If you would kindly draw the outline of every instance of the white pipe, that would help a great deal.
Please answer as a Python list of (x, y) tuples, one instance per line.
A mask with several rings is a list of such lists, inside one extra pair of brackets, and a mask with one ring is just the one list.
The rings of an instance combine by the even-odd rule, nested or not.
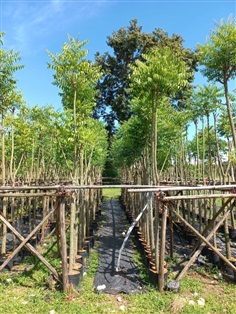
[(152, 195), (151, 195), (148, 200), (146, 204), (142, 210), (136, 218), (132, 223), (129, 228), (127, 232), (126, 236), (121, 247), (119, 251), (119, 254), (117, 264), (116, 271), (118, 272), (120, 269), (120, 263), (121, 255), (123, 251), (127, 241), (133, 229), (139, 220), (142, 216), (144, 212), (149, 204), (153, 197)]

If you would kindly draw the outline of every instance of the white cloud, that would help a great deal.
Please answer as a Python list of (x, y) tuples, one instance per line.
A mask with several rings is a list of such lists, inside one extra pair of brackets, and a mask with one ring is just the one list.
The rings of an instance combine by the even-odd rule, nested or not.
[(49, 1), (34, 1), (13, 2), (3, 2), (2, 13), (2, 24), (3, 29), (6, 33), (6, 38), (10, 43), (11, 47), (18, 51), (23, 52), (28, 54), (37, 50), (45, 50), (43, 44), (50, 38), (54, 38), (56, 34), (61, 33), (67, 34), (71, 25), (75, 24), (79, 32), (81, 28), (81, 23), (85, 21), (90, 20), (101, 13), (101, 12), (108, 4), (107, 2), (73, 1), (47, 0)]

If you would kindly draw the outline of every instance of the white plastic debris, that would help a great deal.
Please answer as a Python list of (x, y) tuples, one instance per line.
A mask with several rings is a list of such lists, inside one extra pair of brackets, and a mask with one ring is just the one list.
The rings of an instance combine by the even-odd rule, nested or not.
[(205, 299), (203, 298), (199, 298), (197, 301), (198, 306), (202, 306), (201, 307), (205, 306)]
[(12, 279), (11, 278), (7, 278), (6, 281), (7, 283), (11, 283), (12, 281)]
[(24, 305), (28, 304), (28, 302), (26, 301), (22, 301), (23, 306)]
[(97, 286), (97, 291), (101, 291), (105, 289), (106, 289), (106, 285), (104, 284), (102, 285)]
[(121, 311), (125, 311), (126, 309), (127, 308), (123, 305), (122, 305), (119, 307)]
[(50, 310), (49, 314), (55, 314), (56, 312), (54, 309), (52, 310)]

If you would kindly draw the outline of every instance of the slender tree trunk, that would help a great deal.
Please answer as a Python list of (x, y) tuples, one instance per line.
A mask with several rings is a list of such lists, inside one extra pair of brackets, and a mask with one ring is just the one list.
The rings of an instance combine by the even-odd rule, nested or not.
[(157, 121), (158, 103), (158, 92), (156, 92), (153, 109), (153, 127), (152, 125), (153, 132), (152, 151), (152, 160), (153, 168), (152, 166), (153, 172), (153, 184), (155, 185), (159, 184), (159, 178), (157, 166), (157, 137), (158, 139), (157, 130)]
[(10, 176), (13, 187), (15, 184), (15, 177), (13, 173), (13, 169), (14, 153), (14, 123), (13, 125), (14, 117), (14, 110), (13, 108), (12, 115), (13, 119), (12, 124), (11, 131), (12, 129), (11, 140), (11, 150), (10, 167)]
[(200, 155), (199, 152), (199, 145), (198, 130), (198, 120), (195, 120), (194, 123), (195, 123), (196, 131), (196, 141), (197, 157), (197, 179), (199, 183), (200, 179), (200, 162), (199, 158), (200, 160), (199, 155)]
[(207, 115), (207, 124), (208, 140), (208, 151), (209, 167), (209, 174), (211, 175), (211, 179), (213, 179), (212, 166), (211, 150), (211, 141), (210, 130), (209, 119), (209, 115)]
[(74, 125), (74, 163), (73, 180), (74, 182), (72, 183), (77, 184), (78, 182), (78, 156), (77, 149), (78, 151), (77, 140), (77, 120), (76, 103), (77, 94), (76, 91), (76, 87), (74, 87), (74, 94), (73, 107)]
[(5, 186), (6, 173), (5, 164), (5, 133), (4, 116), (4, 112), (2, 109), (2, 186)]
[[(5, 164), (5, 134), (4, 115), (4, 110), (2, 110), (2, 186), (5, 186), (6, 175)], [(7, 227), (4, 223), (3, 225), (3, 230), (2, 243), (1, 252), (2, 254), (6, 254), (6, 241), (7, 231)], [(7, 217), (7, 206), (6, 201), (8, 200), (4, 197), (2, 200), (2, 209), (3, 215), (6, 219)]]
[(229, 96), (228, 87), (227, 79), (225, 77), (224, 82), (224, 88), (226, 103), (228, 115), (231, 129), (232, 135), (233, 140), (234, 148), (236, 148), (236, 134), (234, 122), (232, 112)]
[(205, 128), (204, 123), (204, 118), (202, 118), (202, 176), (203, 184), (205, 184), (205, 137), (204, 126)]

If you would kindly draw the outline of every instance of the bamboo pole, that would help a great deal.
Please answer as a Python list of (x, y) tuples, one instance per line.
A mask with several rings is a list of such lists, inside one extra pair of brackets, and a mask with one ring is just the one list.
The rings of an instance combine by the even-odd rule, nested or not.
[(79, 186), (75, 185), (58, 185), (46, 186), (48, 185), (42, 186), (19, 186), (15, 187), (9, 186), (1, 186), (0, 191), (5, 192), (14, 191), (31, 190), (58, 190), (62, 188), (65, 190), (88, 189), (99, 189), (122, 188), (127, 188), (129, 192), (148, 192), (169, 191), (177, 191), (200, 190), (230, 190), (236, 188), (236, 184), (228, 185), (193, 186), (176, 186), (170, 185), (172, 186), (159, 185), (155, 186), (145, 185), (124, 185), (80, 185)]
[(160, 292), (162, 292), (164, 288), (164, 271), (165, 251), (166, 233), (167, 212), (167, 206), (164, 205), (162, 213), (161, 231), (160, 244), (160, 254), (159, 265), (158, 284), (158, 288)]
[[(2, 241), (1, 254), (6, 254), (6, 250), (7, 250), (6, 246), (7, 238), (7, 228), (5, 224), (3, 224), (2, 231)], [(5, 217), (7, 217), (7, 205), (8, 199), (7, 197), (3, 197), (2, 202), (2, 212)]]
[(170, 246), (170, 258), (173, 259), (174, 253), (174, 244), (173, 229), (173, 225), (172, 214), (170, 211), (169, 216), (169, 228), (170, 240), (169, 238)]
[(66, 237), (65, 218), (65, 200), (64, 198), (60, 198), (59, 203), (59, 225), (61, 244), (61, 248), (62, 268), (62, 278), (63, 288), (63, 292), (66, 293), (68, 289), (68, 276), (67, 257), (67, 250)]
[(225, 190), (230, 190), (236, 188), (236, 184), (229, 185), (195, 186), (176, 186), (170, 185), (172, 186), (159, 185), (155, 186), (145, 185), (124, 185), (81, 185), (80, 186), (74, 185), (68, 185), (38, 186), (20, 186), (16, 187), (8, 186), (4, 186), (0, 187), (0, 191), (2, 191), (4, 196), (6, 196), (4, 191), (8, 192), (12, 191), (41, 190), (47, 191), (48, 190), (58, 190), (62, 188), (65, 190), (89, 189), (99, 189), (122, 188), (127, 188), (129, 192), (148, 192), (169, 191), (177, 191), (200, 190), (218, 190), (216, 191)]
[(35, 193), (16, 193), (10, 192), (12, 193), (0, 193), (0, 197), (26, 197), (24, 198), (34, 197), (51, 196), (56, 196), (56, 194), (54, 193), (45, 193), (47, 192), (43, 193), (41, 192)]
[(214, 185), (210, 186), (206, 185), (198, 186), (159, 186), (157, 187), (153, 186), (149, 186), (149, 188), (144, 186), (141, 188), (140, 188), (137, 186), (128, 186), (128, 192), (132, 193), (143, 192), (157, 192), (164, 191), (162, 192), (169, 191), (184, 191), (195, 190), (193, 191), (202, 190), (214, 190), (218, 191), (223, 190), (232, 190), (236, 188), (236, 185), (234, 184), (232, 185)]
[(212, 195), (207, 194), (203, 194), (201, 195), (193, 195), (169, 196), (165, 196), (160, 198), (161, 201), (165, 201), (180, 200), (189, 200), (209, 198), (209, 199), (214, 198), (236, 198), (236, 194), (210, 194)]

